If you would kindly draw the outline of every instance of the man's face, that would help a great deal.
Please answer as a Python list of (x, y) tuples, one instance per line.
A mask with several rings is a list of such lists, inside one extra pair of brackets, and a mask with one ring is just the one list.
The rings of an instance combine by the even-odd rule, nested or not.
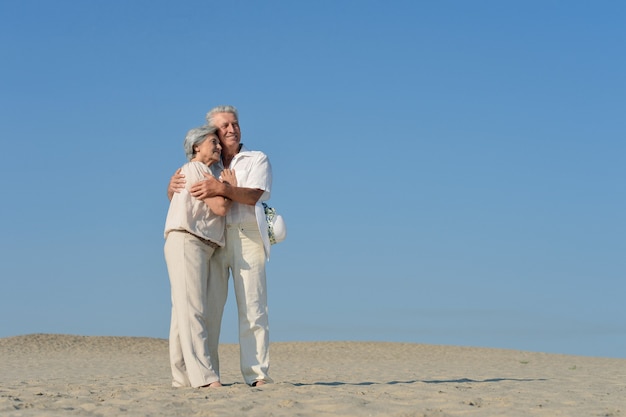
[(241, 133), (237, 118), (233, 113), (218, 113), (213, 116), (214, 123), (217, 129), (217, 134), (223, 147), (230, 148), (239, 145), (241, 138)]

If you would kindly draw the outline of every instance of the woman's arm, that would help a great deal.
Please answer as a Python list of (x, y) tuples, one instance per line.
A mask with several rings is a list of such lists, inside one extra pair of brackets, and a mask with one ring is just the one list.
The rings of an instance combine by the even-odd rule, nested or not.
[(219, 196), (207, 198), (203, 200), (206, 205), (210, 208), (211, 212), (219, 216), (225, 216), (232, 205), (232, 201), (224, 197)]

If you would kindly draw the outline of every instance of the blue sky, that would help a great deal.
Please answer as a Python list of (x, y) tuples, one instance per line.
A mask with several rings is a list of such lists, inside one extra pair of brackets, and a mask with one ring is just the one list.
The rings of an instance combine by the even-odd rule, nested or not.
[[(626, 198), (624, 183), (626, 176), (626, 3), (618, 1), (265, 1), (4, 1), (0, 2), (0, 164), (3, 194), (0, 209), (0, 337), (32, 333), (168, 337), (169, 285), (163, 255), (163, 227), (167, 209), (166, 186), (174, 170), (184, 162), (182, 141), (187, 130), (203, 123), (205, 111), (218, 104), (238, 106), (244, 144), (269, 154), (274, 170), (273, 204), (285, 217), (290, 231), (287, 240), (275, 246), (268, 270), (272, 341), (363, 340), (479, 346), (595, 356), (626, 357)], [(237, 343), (234, 301), (230, 298), (223, 324), (223, 343)]]

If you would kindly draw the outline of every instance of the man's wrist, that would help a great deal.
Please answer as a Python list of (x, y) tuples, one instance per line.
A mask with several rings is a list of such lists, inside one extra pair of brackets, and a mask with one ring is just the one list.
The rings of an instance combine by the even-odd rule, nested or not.
[(220, 186), (220, 194), (226, 198), (232, 200), (231, 192), (232, 190), (232, 186), (228, 183), (222, 182)]

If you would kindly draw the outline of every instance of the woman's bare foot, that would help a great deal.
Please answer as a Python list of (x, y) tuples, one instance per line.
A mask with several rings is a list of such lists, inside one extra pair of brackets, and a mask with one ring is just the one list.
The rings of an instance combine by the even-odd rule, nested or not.
[(219, 382), (221, 381), (216, 381), (209, 384), (200, 387), (203, 388), (215, 388), (224, 386)]

